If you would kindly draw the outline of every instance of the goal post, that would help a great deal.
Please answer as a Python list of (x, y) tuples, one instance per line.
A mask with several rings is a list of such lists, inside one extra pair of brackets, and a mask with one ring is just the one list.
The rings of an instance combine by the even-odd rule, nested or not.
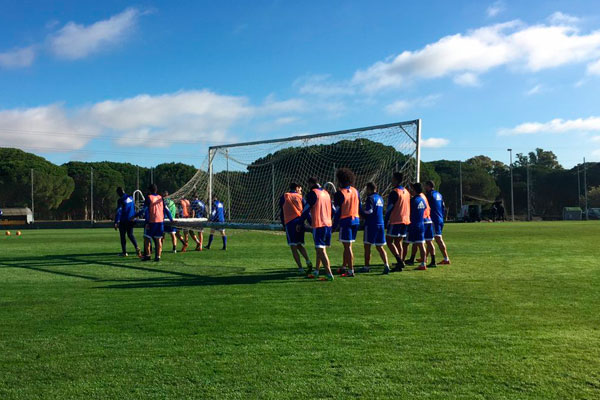
[(213, 200), (218, 199), (224, 204), (226, 212), (226, 223), (222, 225), (262, 229), (279, 226), (279, 197), (288, 190), (289, 183), (295, 182), (307, 189), (306, 182), (309, 177), (314, 176), (321, 180), (322, 184), (329, 182), (336, 184), (335, 173), (336, 168), (347, 167), (354, 171), (357, 179), (355, 185), (362, 196), (366, 182), (373, 181), (379, 188), (379, 192), (385, 195), (392, 189), (391, 182), (392, 171), (404, 172), (405, 183), (420, 179), (421, 137), (421, 119), (409, 121), (322, 133), (214, 146), (209, 147), (205, 173), (200, 172), (192, 179), (196, 182), (186, 184), (187, 191), (194, 190), (201, 195), (204, 184), (208, 211), (212, 211)]

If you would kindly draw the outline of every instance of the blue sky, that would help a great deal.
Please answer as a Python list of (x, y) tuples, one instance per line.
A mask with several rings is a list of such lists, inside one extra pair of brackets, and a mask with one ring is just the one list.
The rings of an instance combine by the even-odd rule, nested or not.
[(523, 153), (538, 147), (555, 151), (565, 166), (572, 166), (584, 158), (600, 162), (600, 1), (452, 1), (405, 2), (391, 1), (302, 1), (228, 1), (214, 2), (194, 1), (125, 3), (121, 1), (90, 2), (86, 1), (12, 2), (1, 0), (0, 9), (0, 146), (19, 147), (60, 163), (70, 160), (101, 160), (124, 161), (149, 166), (163, 162), (180, 161), (201, 165), (208, 144), (262, 139), (321, 132), (423, 118), (423, 159), (465, 159), (481, 153), (508, 162), (507, 147)]

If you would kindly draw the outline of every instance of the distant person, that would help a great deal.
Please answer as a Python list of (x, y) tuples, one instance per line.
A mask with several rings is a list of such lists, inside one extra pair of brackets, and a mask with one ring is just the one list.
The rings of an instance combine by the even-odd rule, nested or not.
[[(171, 236), (172, 246), (172, 252), (177, 254), (177, 228), (172, 224), (165, 226), (165, 233), (167, 233)], [(164, 190), (163, 194), (163, 198), (166, 206), (173, 217), (177, 215), (177, 207), (174, 201), (168, 198), (169, 192)]]
[[(225, 222), (225, 213), (224, 204), (216, 197), (215, 197), (212, 208), (210, 222), (223, 223)], [(221, 227), (219, 228), (211, 228), (209, 238), (208, 246), (206, 246), (206, 249), (209, 249), (212, 244), (215, 232), (217, 231), (222, 235), (223, 246), (221, 250), (227, 250), (227, 237), (225, 232), (225, 228)]]
[(383, 274), (389, 274), (390, 270), (387, 254), (384, 247), (386, 245), (384, 215), (384, 201), (377, 191), (376, 183), (370, 182), (366, 186), (366, 191), (367, 197), (364, 208), (362, 210), (362, 214), (365, 219), (364, 234), (364, 259), (365, 261), (364, 272), (368, 272), (370, 267), (371, 249), (371, 245), (375, 246), (384, 264), (384, 269)]
[(360, 197), (358, 191), (353, 186), (355, 179), (355, 175), (349, 168), (341, 168), (336, 171), (336, 176), (338, 183), (338, 189), (334, 195), (334, 219), (333, 228), (339, 227), (339, 240), (343, 245), (343, 261), (342, 268), (347, 267), (347, 272), (342, 273), (343, 277), (355, 277), (354, 264), (354, 256), (352, 248), (352, 244), (355, 242), (360, 221), (359, 214)]
[[(114, 224), (115, 230), (119, 229), (122, 252), (121, 251), (120, 256), (127, 257), (128, 255), (126, 248), (126, 236), (129, 238), (135, 249), (137, 256), (141, 257), (141, 250), (139, 249), (137, 241), (134, 234), (135, 220), (136, 214), (134, 201), (132, 197), (125, 193), (122, 187), (117, 187), (116, 192), (118, 196), (116, 214)], [(1, 210), (0, 215), (2, 215)]]
[(161, 258), (164, 232), (164, 217), (166, 216), (173, 223), (173, 218), (162, 197), (156, 193), (159, 191), (154, 183), (149, 186), (149, 193), (145, 200), (144, 206), (146, 215), (145, 231), (144, 238), (144, 256), (141, 261), (149, 261), (151, 258), (151, 241), (154, 240), (155, 254), (154, 262), (159, 262)]
[(392, 179), (393, 188), (388, 197), (388, 202), (385, 219), (385, 223), (387, 227), (387, 244), (397, 261), (396, 266), (392, 271), (402, 271), (404, 267), (404, 258), (405, 256), (402, 242), (407, 235), (407, 229), (410, 222), (410, 195), (407, 189), (402, 186), (403, 176), (402, 172), (394, 172)]
[[(206, 218), (206, 207), (203, 201), (200, 200), (197, 194), (196, 194), (193, 201), (191, 202), (191, 206), (194, 218)], [(197, 245), (195, 249), (197, 251), (202, 251), (203, 247), (203, 227), (198, 228), (198, 235), (197, 240), (194, 234), (191, 230), (190, 233), (195, 241)]]
[(320, 264), (323, 264), (326, 271), (326, 279), (330, 281), (334, 279), (331, 269), (329, 258), (327, 254), (327, 247), (331, 245), (332, 223), (332, 207), (330, 195), (319, 183), (317, 177), (310, 177), (308, 183), (310, 190), (306, 196), (306, 205), (301, 216), (302, 222), (310, 218), (316, 252), (316, 260), (314, 273), (308, 277), (318, 278)]
[(499, 200), (497, 203), (498, 213), (498, 221), (506, 221), (505, 218), (505, 208), (503, 202), (503, 200)]
[(287, 242), (290, 247), (294, 260), (298, 268), (298, 274), (305, 274), (300, 257), (300, 253), (306, 261), (308, 273), (312, 273), (312, 264), (309, 258), (306, 250), (304, 246), (304, 237), (305, 231), (303, 222), (301, 222), (301, 216), (306, 203), (302, 196), (302, 187), (293, 181), (289, 186), (289, 191), (283, 194), (279, 201), (281, 222), (286, 232)]
[(445, 204), (443, 200), (443, 196), (439, 192), (435, 190), (435, 183), (429, 179), (425, 184), (426, 193), (431, 212), (431, 218), (434, 230), (434, 238), (442, 254), (443, 258), (439, 265), (450, 265), (450, 260), (448, 254), (447, 247), (443, 239), (443, 231), (446, 212)]
[(410, 191), (412, 196), (410, 204), (410, 223), (408, 227), (407, 243), (415, 245), (419, 252), (420, 258), (422, 260), (417, 270), (427, 270), (426, 264), (425, 235), (424, 217), (427, 206), (426, 201), (420, 195), (423, 191), (421, 183), (412, 183), (410, 186)]
[[(199, 241), (195, 235), (194, 232), (188, 229), (182, 229), (183, 236), (179, 233), (179, 238), (182, 243), (182, 247), (181, 252), (186, 252), (188, 247), (188, 241), (190, 236), (196, 243), (198, 247)], [(179, 210), (180, 218), (193, 218), (193, 212), (190, 201), (183, 197), (180, 201), (180, 206)]]

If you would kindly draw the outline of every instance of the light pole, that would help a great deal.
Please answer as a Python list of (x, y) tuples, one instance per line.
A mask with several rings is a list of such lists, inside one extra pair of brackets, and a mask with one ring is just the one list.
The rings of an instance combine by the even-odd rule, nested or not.
[(510, 148), (506, 150), (510, 153), (510, 178), (511, 198), (511, 209), (512, 221), (514, 222), (515, 218), (514, 217), (514, 198), (513, 177), (513, 172), (512, 149)]

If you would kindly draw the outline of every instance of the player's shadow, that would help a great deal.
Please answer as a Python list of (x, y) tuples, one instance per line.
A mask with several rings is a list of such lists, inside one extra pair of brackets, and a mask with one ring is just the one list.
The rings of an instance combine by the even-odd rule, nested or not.
[[(188, 278), (178, 278), (162, 277), (138, 279), (131, 280), (125, 283), (119, 283), (96, 287), (99, 289), (129, 289), (152, 288), (180, 287), (199, 286), (228, 285), (248, 285), (262, 283), (272, 283), (284, 281), (297, 276), (291, 271), (272, 270), (274, 271), (266, 271), (258, 273), (245, 273), (234, 275), (230, 274), (226, 275), (198, 275)], [(233, 267), (222, 267), (227, 269)]]

